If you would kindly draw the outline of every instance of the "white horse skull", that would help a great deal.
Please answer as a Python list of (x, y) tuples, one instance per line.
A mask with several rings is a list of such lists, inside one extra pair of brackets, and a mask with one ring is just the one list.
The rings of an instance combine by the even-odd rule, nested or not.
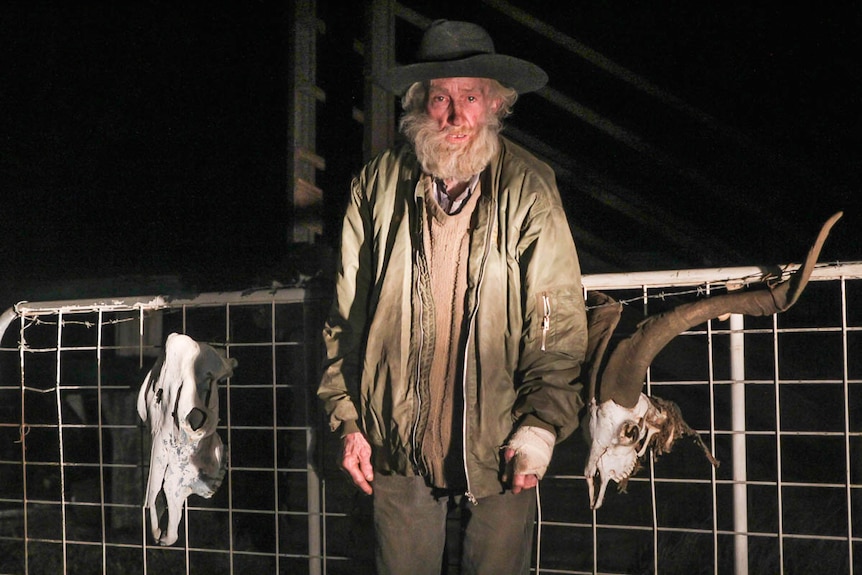
[[(216, 430), (219, 419), (217, 382), (231, 376), (237, 360), (226, 358), (209, 345), (199, 343), (185, 335), (173, 333), (167, 337), (164, 354), (159, 358), (142, 383), (138, 396), (137, 405), (138, 415), (148, 424), (152, 437), (151, 458), (145, 505), (149, 510), (151, 529), (154, 539), (161, 545), (172, 545), (178, 540), (178, 528), (184, 502), (191, 493), (207, 498), (214, 494), (222, 482), (226, 469), (225, 448)], [(167, 526), (163, 531), (159, 522), (166, 508), (168, 513)]]

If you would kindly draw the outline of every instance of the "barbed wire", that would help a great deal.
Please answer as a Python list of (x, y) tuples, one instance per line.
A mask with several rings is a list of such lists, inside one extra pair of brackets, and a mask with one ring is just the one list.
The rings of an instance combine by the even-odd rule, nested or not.
[[(660, 300), (664, 301), (668, 298), (695, 294), (699, 297), (715, 296), (712, 292), (719, 290), (729, 291), (760, 284), (770, 287), (779, 282), (784, 281), (796, 272), (798, 268), (788, 269), (799, 264), (789, 264), (784, 266), (777, 266), (772, 270), (735, 277), (731, 277), (701, 283), (696, 286), (670, 293), (663, 290), (654, 294), (642, 294), (628, 298), (586, 307), (588, 311), (594, 309), (615, 305), (621, 305), (628, 306), (634, 303), (652, 300)], [(849, 262), (834, 261), (818, 263), (814, 267), (818, 269), (841, 267)], [(627, 291), (635, 288), (631, 287), (607, 289), (610, 291)], [(602, 290), (594, 289), (593, 292)]]

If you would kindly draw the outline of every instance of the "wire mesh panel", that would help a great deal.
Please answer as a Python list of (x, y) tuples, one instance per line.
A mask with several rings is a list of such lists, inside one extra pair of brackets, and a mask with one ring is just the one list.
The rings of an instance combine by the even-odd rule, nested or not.
[[(858, 265), (842, 269), (818, 269), (799, 302), (785, 313), (763, 317), (731, 316), (729, 321), (713, 320), (692, 328), (671, 341), (656, 357), (647, 375), (646, 393), (677, 402), (688, 424), (698, 432), (721, 463), (715, 470), (694, 441), (679, 440), (671, 453), (648, 460), (623, 493), (609, 493), (602, 507), (592, 513), (583, 474), (588, 449), (584, 441), (575, 437), (558, 446), (542, 487), (540, 571), (550, 573), (687, 573), (862, 573), (860, 553), (862, 514), (862, 454), (859, 450), (862, 436), (862, 318), (858, 309), (862, 299)], [(657, 275), (585, 277), (586, 288), (601, 290), (626, 303), (616, 338), (630, 335), (641, 320), (707, 294), (723, 292), (726, 285), (761, 276), (759, 270), (716, 270), (712, 278)]]
[[(51, 302), (21, 305), (0, 319), (4, 331), (0, 349), (0, 575), (200, 573), (373, 574), (370, 499), (354, 490), (335, 464), (340, 443), (326, 428), (314, 394), (319, 377), (320, 333), (326, 302), (303, 289), (206, 295), (191, 299), (123, 298), (101, 302)], [(609, 492), (601, 509), (591, 512), (583, 471), (589, 447), (578, 432), (558, 447), (542, 485), (534, 570), (543, 573), (861, 573), (862, 485), (862, 286), (860, 265), (815, 270), (814, 280), (794, 308), (775, 316), (709, 321), (678, 336), (656, 358), (647, 376), (647, 392), (676, 402), (722, 464), (714, 470), (694, 442), (683, 440), (659, 460), (648, 460), (623, 493)], [(163, 548), (154, 541), (142, 505), (150, 462), (150, 435), (136, 411), (137, 392), (171, 332), (180, 332), (220, 349), (239, 362), (232, 376), (219, 387), (220, 421), (217, 431), (229, 450), (225, 481), (212, 498), (188, 497), (176, 544)], [(675, 272), (646, 278), (623, 275), (585, 277), (586, 289), (605, 291), (626, 304), (617, 337), (629, 334), (643, 317), (722, 289), (730, 278), (745, 277), (744, 270), (714, 270), (706, 279)]]
[[(16, 319), (6, 329), (0, 361), (0, 435), (0, 573), (322, 573), (325, 553), (323, 514), (325, 476), (315, 460), (323, 451), (315, 448), (319, 421), (313, 382), (317, 379), (323, 303), (300, 289), (273, 292), (200, 296), (190, 301), (159, 298), (127, 298), (104, 302), (64, 302), (18, 306)], [(191, 495), (184, 510), (178, 543), (162, 548), (153, 541), (142, 507), (150, 458), (150, 435), (136, 411), (137, 392), (170, 332), (180, 332), (220, 349), (239, 363), (232, 376), (219, 388), (220, 422), (217, 431), (228, 448), (228, 465), (225, 480), (211, 500)]]

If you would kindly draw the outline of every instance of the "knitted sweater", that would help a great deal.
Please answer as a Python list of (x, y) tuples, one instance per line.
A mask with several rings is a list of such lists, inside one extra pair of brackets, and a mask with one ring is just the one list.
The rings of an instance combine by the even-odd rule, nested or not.
[(457, 214), (447, 214), (433, 198), (434, 194), (425, 194), (428, 220), (423, 228), (435, 311), (436, 333), (433, 357), (428, 375), (430, 398), (430, 409), (427, 428), (423, 440), (422, 451), (432, 481), (436, 487), (463, 488), (465, 483), (462, 450), (462, 388), (460, 382), (460, 366), (458, 362), (462, 342), (471, 218), (480, 193), (476, 188)]

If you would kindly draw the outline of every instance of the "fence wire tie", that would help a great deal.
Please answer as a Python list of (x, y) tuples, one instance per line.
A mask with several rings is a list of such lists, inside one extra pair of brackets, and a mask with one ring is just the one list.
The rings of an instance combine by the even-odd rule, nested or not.
[(17, 444), (24, 444), (24, 439), (30, 432), (31, 428), (29, 424), (23, 424), (19, 426), (19, 438), (13, 442)]
[(29, 386), (22, 386), (23, 391), (29, 391), (38, 393), (42, 394), (46, 394), (56, 392), (59, 386), (54, 386), (50, 388), (46, 389), (41, 389)]

